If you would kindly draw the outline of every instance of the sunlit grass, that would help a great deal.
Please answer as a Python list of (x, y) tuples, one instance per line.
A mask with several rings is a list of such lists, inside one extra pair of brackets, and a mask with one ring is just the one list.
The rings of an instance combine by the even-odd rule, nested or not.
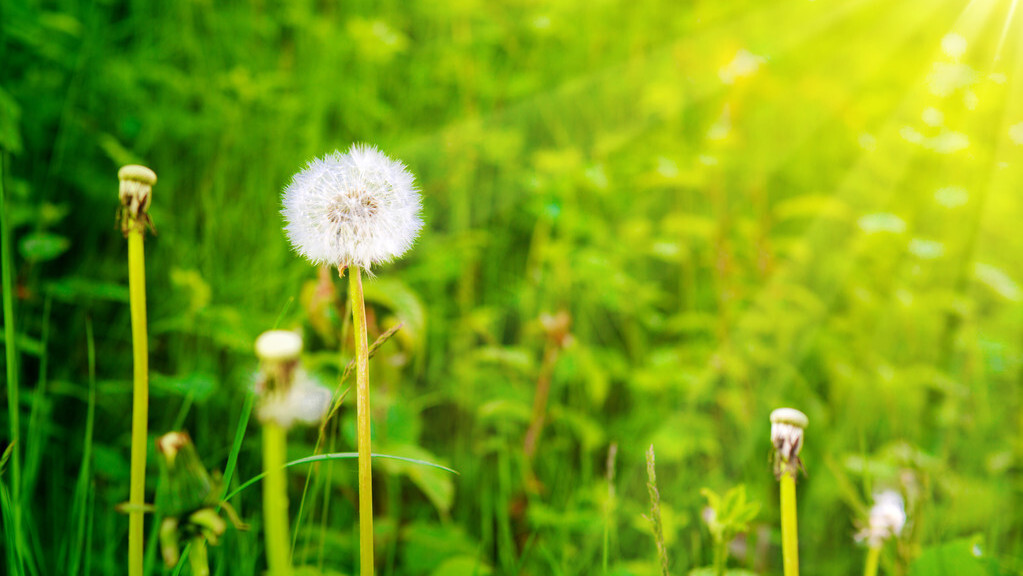
[[(4, 429), (21, 417), (24, 498), (32, 540), (19, 549), (48, 572), (72, 563), (106, 574), (123, 573), (124, 519), (112, 511), (124, 491), (130, 338), (117, 239), (110, 228), (109, 173), (122, 163), (145, 160), (161, 174), (160, 234), (148, 242), (153, 384), (152, 433), (187, 427), (211, 468), (225, 469), (225, 491), (258, 474), (259, 437), (249, 430), (252, 337), (269, 325), (304, 326), (312, 371), (332, 387), (353, 353), (344, 287), (322, 283), (290, 253), (280, 228), (279, 192), (297, 165), (353, 141), (370, 140), (404, 158), (422, 180), (428, 228), (414, 254), (366, 285), (370, 339), (404, 320), (374, 366), (374, 446), (458, 469), (459, 478), (396, 464), (375, 470), (379, 573), (430, 576), (434, 573), (651, 574), (660, 570), (649, 535), (643, 452), (655, 444), (665, 539), (675, 572), (711, 564), (712, 542), (701, 522), (701, 489), (743, 485), (762, 508), (732, 566), (780, 574), (778, 490), (767, 465), (769, 409), (798, 397), (816, 427), (806, 450), (810, 474), (799, 482), (801, 562), (805, 573), (859, 573), (865, 554), (851, 541), (860, 503), (895, 469), (908, 471), (921, 495), (902, 545), (881, 555), (881, 573), (904, 569), (931, 546), (982, 533), (985, 553), (1010, 566), (1021, 553), (1019, 516), (1001, 513), (1018, 500), (1020, 305), (1020, 141), (1012, 127), (1023, 125), (1023, 27), (1016, 0), (958, 2), (785, 0), (776, 2), (478, 4), (469, 2), (204, 7), (191, 3), (80, 6), (57, 2), (48, 14), (16, 11), (4, 24), (5, 91), (20, 105), (23, 150), (4, 163), (13, 237), (5, 298), (17, 306), (17, 325), (5, 321), (8, 355), (23, 356)], [(349, 461), (314, 461), (289, 478), (295, 562), (351, 574), (356, 564), (356, 469)], [(572, 341), (551, 369), (547, 417), (535, 457), (522, 453), (546, 345), (540, 317), (564, 309), (572, 319)], [(264, 555), (259, 530), (228, 535), (209, 555), (215, 574), (260, 574)], [(354, 416), (346, 406), (324, 432), (289, 435), (289, 459), (355, 449)], [(246, 490), (234, 502), (258, 526), (259, 490)], [(610, 444), (618, 445), (612, 509), (605, 466)], [(50, 257), (39, 249), (49, 233), (73, 242)], [(10, 514), (12, 462), (3, 475), (5, 528)], [(95, 411), (90, 470), (84, 440), (91, 409)], [(8, 149), (7, 114), (0, 98), (0, 146)], [(74, 531), (62, 526), (74, 508)]]

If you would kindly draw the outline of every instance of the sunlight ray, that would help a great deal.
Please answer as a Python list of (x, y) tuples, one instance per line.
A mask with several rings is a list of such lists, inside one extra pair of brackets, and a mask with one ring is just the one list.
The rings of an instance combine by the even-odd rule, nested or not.
[(1013, 21), (1013, 17), (1018, 4), (1019, 0), (1012, 0), (1002, 28), (1001, 35), (995, 53), (994, 62), (997, 63), (1000, 59), (1002, 50), (1010, 28)]
[[(905, 118), (911, 115), (909, 107), (924, 93), (927, 69), (920, 71), (917, 81), (909, 84), (900, 105), (889, 117), (878, 140), (880, 144), (888, 147), (871, 153), (864, 153), (859, 164), (848, 171), (845, 181), (838, 189), (836, 197), (842, 198), (852, 206), (858, 190), (869, 189), (873, 163), (882, 157), (890, 165), (900, 166), (899, 172), (905, 173), (914, 155), (899, 134)], [(763, 307), (778, 294), (778, 287), (791, 280), (792, 275), (797, 277), (813, 273), (811, 265), (792, 262), (787, 268), (777, 270), (775, 276), (760, 290), (760, 294), (750, 304), (743, 318), (737, 320), (730, 340), (739, 341), (752, 335), (746, 317)], [(829, 252), (857, 253), (856, 244), (846, 244), (856, 239), (844, 241), (834, 236), (827, 221), (818, 220), (807, 229), (806, 238), (813, 238), (809, 243), (816, 246), (829, 246)], [(821, 287), (826, 291), (817, 294), (825, 302), (835, 302), (840, 287), (845, 285), (858, 266), (851, 260), (840, 267), (845, 270)], [(792, 351), (792, 358), (796, 363), (807, 353), (808, 347), (819, 327), (810, 326), (799, 349)], [(974, 28), (963, 25), (967, 22), (973, 21), (971, 7), (977, 7), (977, 3), (971, 3), (958, 15), (956, 24), (951, 29)], [(890, 194), (894, 194), (898, 179), (889, 179)], [(777, 378), (790, 378), (793, 374), (778, 374)]]

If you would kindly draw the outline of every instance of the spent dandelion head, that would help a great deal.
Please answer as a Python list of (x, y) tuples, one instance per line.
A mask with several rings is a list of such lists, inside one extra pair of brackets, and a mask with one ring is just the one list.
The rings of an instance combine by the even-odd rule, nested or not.
[(798, 410), (790, 408), (778, 408), (771, 413), (771, 440), (775, 450), (775, 474), (779, 477), (785, 473), (791, 473), (794, 477), (797, 471), (802, 468), (802, 463), (798, 456), (802, 446), (804, 429), (808, 426), (808, 419), (806, 415)]
[(315, 264), (327, 264), (344, 268), (354, 265), (369, 270), (372, 265), (389, 262), (402, 255), (409, 249), (422, 228), (420, 196), (412, 175), (401, 162), (391, 159), (374, 147), (356, 144), (343, 153), (337, 151), (310, 162), (305, 169), (295, 175), (284, 191), (282, 213), (286, 221), (285, 231), (294, 249)]
[(262, 422), (273, 421), (286, 430), (297, 422), (312, 424), (318, 422), (326, 412), (331, 400), (330, 392), (310, 378), (300, 366), (299, 358), (302, 348), (301, 338), (294, 332), (282, 330), (271, 330), (257, 338), (255, 347), (262, 364), (255, 391), (260, 395), (259, 417)]
[(150, 168), (139, 165), (125, 165), (118, 171), (119, 187), (119, 198), (121, 206), (118, 216), (122, 227), (122, 231), (126, 236), (132, 228), (137, 226), (143, 228), (152, 226), (148, 213), (152, 197), (152, 188), (157, 180), (157, 176)]

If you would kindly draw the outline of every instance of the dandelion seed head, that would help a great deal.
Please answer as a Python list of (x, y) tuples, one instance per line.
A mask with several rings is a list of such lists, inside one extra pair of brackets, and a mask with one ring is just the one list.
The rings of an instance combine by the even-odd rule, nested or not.
[(285, 231), (294, 249), (316, 265), (325, 264), (341, 267), (356, 266), (369, 270), (372, 265), (389, 262), (405, 253), (411, 246), (422, 228), (420, 196), (412, 175), (401, 162), (392, 160), (374, 147), (356, 144), (343, 154), (337, 151), (310, 162), (306, 168), (295, 175), (283, 194), (283, 215), (286, 222)]
[(903, 498), (899, 492), (892, 490), (887, 490), (874, 496), (874, 504), (870, 511), (868, 526), (862, 529), (856, 536), (856, 541), (866, 541), (869, 546), (873, 548), (880, 547), (884, 541), (890, 538), (899, 536), (905, 525), (907, 520)]

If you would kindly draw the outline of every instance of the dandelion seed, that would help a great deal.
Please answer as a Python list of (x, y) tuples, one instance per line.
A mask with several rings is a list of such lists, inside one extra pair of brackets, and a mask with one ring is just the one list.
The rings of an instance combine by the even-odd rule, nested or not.
[(341, 267), (357, 266), (369, 270), (372, 265), (389, 262), (405, 253), (409, 249), (422, 228), (420, 196), (412, 175), (401, 162), (390, 159), (375, 147), (354, 144), (345, 154), (336, 152), (310, 162), (306, 169), (296, 174), (284, 192), (282, 213), (286, 221), (286, 233), (294, 249), (317, 265), (326, 264)]

